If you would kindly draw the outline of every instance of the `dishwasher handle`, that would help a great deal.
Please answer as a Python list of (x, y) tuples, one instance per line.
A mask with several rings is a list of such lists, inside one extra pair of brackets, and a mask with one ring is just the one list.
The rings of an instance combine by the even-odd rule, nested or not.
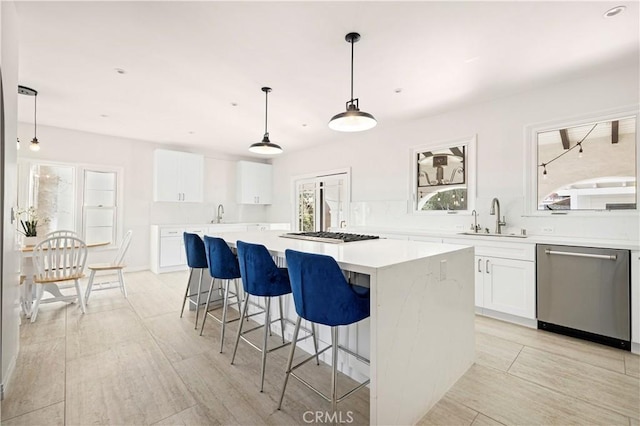
[(585, 253), (571, 252), (557, 251), (550, 249), (545, 249), (545, 254), (550, 255), (558, 255), (567, 256), (582, 257), (600, 259), (610, 260), (617, 261), (617, 255), (609, 255), (595, 254)]

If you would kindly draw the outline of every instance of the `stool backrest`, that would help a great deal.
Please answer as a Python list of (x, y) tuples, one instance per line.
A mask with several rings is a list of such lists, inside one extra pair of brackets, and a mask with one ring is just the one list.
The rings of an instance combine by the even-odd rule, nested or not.
[(277, 296), (290, 293), (291, 289), (286, 268), (278, 268), (265, 246), (258, 244), (247, 243), (242, 241), (237, 241), (237, 248), (238, 258), (244, 291), (252, 295), (261, 296)]
[(204, 236), (204, 242), (210, 275), (215, 278), (222, 279), (233, 279), (241, 277), (238, 260), (227, 244), (223, 239), (216, 237)]
[(184, 232), (183, 236), (184, 240), (184, 245), (186, 253), (187, 265), (191, 268), (208, 268), (208, 264), (203, 240), (196, 234)]
[(35, 282), (51, 282), (75, 279), (83, 276), (83, 272), (86, 262), (88, 250), (85, 242), (76, 237), (62, 236), (47, 238), (35, 246), (33, 250), (33, 261), (35, 268)]
[(299, 316), (312, 322), (332, 326), (351, 324), (369, 316), (370, 312), (369, 290), (359, 287), (362, 291), (357, 291), (348, 283), (335, 259), (329, 256), (301, 252), (287, 249), (285, 253), (296, 311)]

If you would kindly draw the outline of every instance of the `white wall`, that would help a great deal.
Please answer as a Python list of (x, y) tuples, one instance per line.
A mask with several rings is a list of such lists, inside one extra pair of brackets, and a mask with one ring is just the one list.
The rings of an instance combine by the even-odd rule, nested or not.
[(606, 213), (595, 217), (524, 217), (525, 183), (525, 169), (529, 163), (526, 157), (525, 127), (532, 124), (571, 118), (623, 106), (637, 106), (639, 99), (639, 65), (622, 65), (605, 70), (583, 71), (579, 77), (557, 84), (533, 89), (508, 97), (447, 112), (433, 116), (410, 120), (400, 126), (386, 126), (384, 116), (376, 116), (380, 124), (372, 130), (355, 134), (338, 134), (327, 129), (327, 144), (296, 152), (289, 152), (274, 160), (274, 202), (269, 211), (269, 221), (291, 221), (291, 176), (351, 166), (352, 170), (352, 187), (351, 226), (454, 231), (460, 226), (468, 229), (473, 219), (468, 215), (427, 216), (409, 213), (411, 148), (429, 143), (445, 142), (477, 135), (477, 195), (475, 208), (480, 215), (479, 222), (483, 227), (495, 228), (495, 216), (489, 216), (491, 198), (499, 197), (509, 228), (526, 228), (529, 234), (540, 234), (543, 228), (553, 227), (555, 235), (637, 240), (640, 232), (637, 214), (614, 217)]
[(11, 383), (19, 348), (19, 259), (14, 245), (15, 239), (15, 232), (11, 217), (11, 208), (16, 196), (16, 142), (18, 63), (18, 22), (13, 2), (4, 2), (0, 3), (0, 48), (1, 56), (4, 108), (4, 144), (2, 171), (3, 198), (0, 202), (2, 210), (2, 258), (0, 262), (1, 286), (1, 337), (0, 341), (1, 355), (1, 388), (3, 397)]
[[(127, 265), (132, 269), (147, 269), (149, 265), (150, 224), (209, 223), (215, 216), (215, 211), (219, 203), (224, 205), (224, 220), (230, 222), (234, 221), (265, 222), (266, 210), (265, 206), (237, 205), (235, 201), (236, 193), (236, 160), (244, 159), (213, 152), (204, 152), (128, 139), (39, 125), (38, 134), (41, 150), (36, 153), (27, 150), (28, 143), (33, 137), (33, 123), (19, 123), (18, 136), (23, 146), (19, 153), (19, 159), (33, 161), (47, 161), (121, 167), (124, 171), (124, 223), (123, 230), (132, 229), (134, 234), (127, 258)], [(153, 202), (153, 152), (155, 148), (174, 149), (205, 154), (205, 168), (204, 203), (185, 203)], [(89, 262), (108, 260), (114, 255), (113, 249), (104, 254), (93, 249)]]

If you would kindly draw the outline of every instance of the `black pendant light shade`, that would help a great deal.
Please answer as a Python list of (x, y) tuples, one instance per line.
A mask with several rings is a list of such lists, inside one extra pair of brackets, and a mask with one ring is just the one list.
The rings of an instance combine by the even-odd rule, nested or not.
[(279, 154), (283, 152), (283, 150), (278, 144), (272, 143), (269, 139), (269, 135), (267, 126), (268, 112), (268, 94), (272, 89), (268, 87), (262, 87), (261, 91), (265, 92), (265, 132), (262, 141), (253, 144), (249, 147), (249, 151), (254, 153), (267, 155), (272, 154)]
[(32, 151), (39, 151), (40, 147), (39, 142), (37, 138), (37, 96), (38, 92), (35, 90), (28, 87), (19, 85), (18, 88), (18, 93), (29, 96), (34, 96), (34, 137), (31, 142), (29, 148)]
[(350, 132), (362, 131), (370, 129), (376, 126), (377, 120), (370, 114), (359, 110), (359, 99), (353, 97), (353, 67), (354, 49), (353, 44), (360, 40), (360, 34), (353, 32), (345, 36), (346, 41), (351, 43), (351, 99), (346, 102), (346, 111), (333, 116), (328, 124), (330, 128), (337, 131)]

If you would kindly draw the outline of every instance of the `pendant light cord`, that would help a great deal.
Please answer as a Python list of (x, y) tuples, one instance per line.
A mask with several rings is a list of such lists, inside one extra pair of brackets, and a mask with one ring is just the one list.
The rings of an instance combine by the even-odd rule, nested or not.
[(37, 139), (37, 93), (34, 97), (34, 138)]
[(351, 102), (352, 104), (354, 99), (353, 92), (353, 80), (354, 70), (353, 72), (354, 64), (354, 42), (352, 39), (350, 42), (352, 47), (351, 52)]
[(265, 90), (265, 136), (268, 136), (267, 122), (268, 118), (268, 90)]

